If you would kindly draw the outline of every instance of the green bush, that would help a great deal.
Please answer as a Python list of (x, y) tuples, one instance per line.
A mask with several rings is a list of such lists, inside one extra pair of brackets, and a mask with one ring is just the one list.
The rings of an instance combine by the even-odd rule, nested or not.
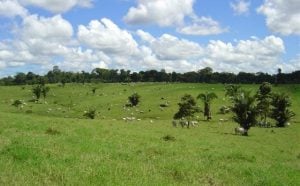
[(132, 94), (132, 95), (128, 97), (129, 103), (130, 101), (131, 106), (137, 106), (139, 104), (140, 100), (140, 95), (139, 95), (136, 93)]
[(18, 100), (16, 100), (11, 104), (14, 106), (18, 108), (22, 107), (23, 103), (24, 104), (22, 100), (16, 99)]
[(85, 111), (83, 116), (90, 119), (94, 119), (96, 116), (96, 109), (91, 109), (91, 108), (87, 111)]
[(283, 93), (281, 94), (273, 94), (271, 103), (272, 107), (270, 117), (276, 121), (277, 122), (276, 125), (278, 127), (285, 127), (288, 121), (295, 116), (295, 113), (293, 111), (289, 110), (290, 105), (291, 107), (291, 102), (290, 97)]

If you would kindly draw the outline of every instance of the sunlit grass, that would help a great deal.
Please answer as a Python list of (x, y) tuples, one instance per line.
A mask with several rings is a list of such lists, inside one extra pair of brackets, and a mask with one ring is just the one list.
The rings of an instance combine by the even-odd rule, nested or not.
[[(46, 100), (41, 99), (39, 103), (29, 102), (32, 98), (31, 86), (26, 86), (23, 90), (20, 86), (10, 87), (0, 87), (0, 185), (297, 185), (300, 181), (300, 132), (299, 119), (300, 85), (276, 86), (274, 91), (284, 91), (292, 97), (293, 103), (293, 109), (297, 115), (291, 122), (290, 126), (286, 128), (251, 128), (248, 137), (234, 135), (234, 127), (238, 126), (230, 120), (230, 115), (224, 115), (218, 114), (218, 109), (223, 105), (229, 105), (228, 100), (224, 96), (224, 85), (190, 84), (147, 84), (123, 84), (75, 85), (67, 84), (64, 88), (56, 85), (51, 85), (51, 89)], [(190, 129), (172, 126), (171, 122), (181, 96), (186, 93), (196, 96), (207, 91), (213, 91), (220, 97), (212, 103), (213, 118), (211, 122), (201, 121), (199, 126)], [(141, 95), (141, 104), (135, 108), (125, 108), (128, 96), (135, 92)], [(97, 114), (95, 119), (87, 119), (82, 115), (91, 107), (96, 108)], [(17, 99), (25, 100), (26, 104), (22, 109), (11, 106), (12, 102)], [(139, 121), (126, 122), (121, 118), (135, 116)], [(248, 85), (244, 87), (255, 93), (257, 85)], [(158, 106), (167, 101), (171, 104), (162, 110)], [(92, 87), (97, 87), (96, 93), (92, 94)], [(199, 114), (200, 120), (204, 119), (203, 115)], [(225, 121), (219, 119), (229, 119)]]

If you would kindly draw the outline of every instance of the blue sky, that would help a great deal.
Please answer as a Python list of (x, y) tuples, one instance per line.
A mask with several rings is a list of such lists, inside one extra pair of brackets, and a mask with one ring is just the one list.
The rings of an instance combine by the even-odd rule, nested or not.
[(4, 0), (0, 0), (0, 77), (14, 74), (18, 72), (26, 72), (30, 71), (41, 74), (51, 70), (54, 65), (58, 65), (63, 70), (79, 71), (83, 70), (90, 71), (95, 68), (129, 69), (135, 71), (152, 69), (183, 72), (188, 71), (196, 71), (207, 66), (212, 67), (215, 71), (240, 72), (238, 71), (275, 73), (279, 67), (285, 72), (300, 70), (300, 0), (294, 0), (154, 0)]

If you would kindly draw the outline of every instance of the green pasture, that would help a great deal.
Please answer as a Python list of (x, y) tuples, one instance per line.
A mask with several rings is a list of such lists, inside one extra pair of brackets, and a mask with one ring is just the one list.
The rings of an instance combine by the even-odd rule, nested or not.
[[(41, 98), (38, 103), (33, 102), (32, 86), (0, 86), (0, 185), (300, 185), (300, 85), (281, 85), (273, 88), (273, 92), (286, 92), (292, 99), (292, 109), (296, 114), (287, 128), (264, 128), (254, 127), (250, 129), (248, 137), (234, 135), (234, 128), (239, 125), (232, 121), (230, 114), (223, 115), (218, 113), (219, 109), (222, 105), (231, 105), (224, 95), (224, 84), (182, 84), (152, 83), (139, 83), (134, 84), (68, 84), (64, 87), (57, 85), (50, 85), (50, 91), (46, 99)], [(214, 92), (219, 96), (212, 104), (212, 120), (207, 122), (199, 112), (200, 125), (189, 128), (173, 127), (171, 122), (174, 114), (178, 109), (177, 104), (185, 93), (192, 94), (195, 98), (199, 93)], [(133, 108), (123, 106), (127, 103), (127, 98), (136, 91), (141, 97), (140, 105)], [(96, 109), (97, 115), (94, 120), (85, 118), (83, 114), (91, 108)], [(15, 99), (22, 99), (26, 103), (21, 109), (11, 105)], [(259, 85), (242, 85), (242, 87), (255, 93)], [(135, 121), (127, 122), (122, 119), (126, 117), (136, 117)], [(170, 106), (162, 109), (158, 105), (168, 102)], [(95, 94), (91, 93), (93, 88), (97, 88)], [(202, 103), (198, 100), (198, 104), (202, 107)]]

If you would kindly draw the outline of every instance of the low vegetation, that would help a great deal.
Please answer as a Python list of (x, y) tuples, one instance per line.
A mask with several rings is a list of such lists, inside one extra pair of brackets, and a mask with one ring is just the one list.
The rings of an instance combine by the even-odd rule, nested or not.
[(84, 111), (84, 112), (83, 116), (90, 119), (95, 119), (96, 115), (96, 109), (92, 108), (91, 107), (88, 111)]
[(128, 97), (128, 101), (130, 102), (130, 106), (132, 106), (133, 107), (138, 105), (140, 101), (140, 95), (136, 93), (132, 94), (132, 95)]

